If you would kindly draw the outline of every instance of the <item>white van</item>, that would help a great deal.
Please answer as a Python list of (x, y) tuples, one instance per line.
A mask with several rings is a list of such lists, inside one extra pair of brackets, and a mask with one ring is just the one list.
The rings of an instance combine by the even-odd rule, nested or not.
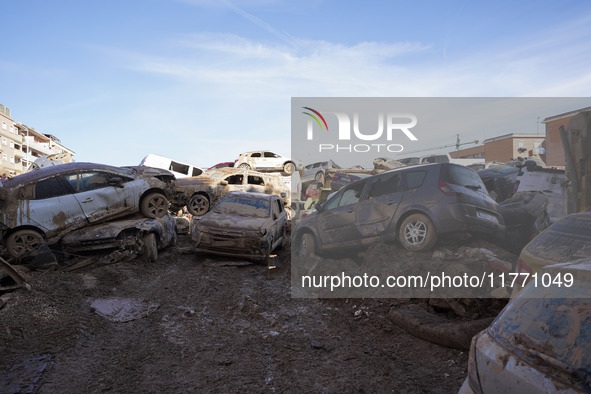
[(168, 170), (172, 172), (177, 178), (181, 178), (197, 176), (201, 175), (204, 171), (200, 168), (187, 164), (172, 160), (172, 159), (154, 154), (149, 154), (140, 162), (140, 166), (144, 166), (158, 168)]

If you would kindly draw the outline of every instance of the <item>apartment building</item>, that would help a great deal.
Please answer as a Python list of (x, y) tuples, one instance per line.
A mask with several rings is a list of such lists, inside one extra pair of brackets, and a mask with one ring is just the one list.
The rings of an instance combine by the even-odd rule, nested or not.
[[(482, 145), (452, 152), (449, 153), (452, 158), (485, 158), (486, 162), (496, 161), (499, 162), (507, 162), (520, 156), (524, 156), (539, 155), (541, 146), (546, 136), (545, 134), (512, 133), (490, 138), (485, 140)], [(517, 152), (521, 148), (527, 149), (525, 154)]]
[(10, 109), (0, 103), (0, 175), (14, 176), (26, 172), (30, 166), (38, 157), (49, 156), (54, 158), (58, 157), (65, 162), (70, 162), (76, 153), (62, 145), (60, 140), (56, 137), (50, 134), (44, 134), (39, 132), (34, 129), (12, 119)]

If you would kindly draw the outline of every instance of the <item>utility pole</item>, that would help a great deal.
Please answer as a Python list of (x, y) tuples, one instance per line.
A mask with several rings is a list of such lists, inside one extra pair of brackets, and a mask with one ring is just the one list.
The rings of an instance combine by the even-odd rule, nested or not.
[(457, 134), (456, 147), (456, 151), (459, 151), (460, 149), (460, 139), (459, 134)]

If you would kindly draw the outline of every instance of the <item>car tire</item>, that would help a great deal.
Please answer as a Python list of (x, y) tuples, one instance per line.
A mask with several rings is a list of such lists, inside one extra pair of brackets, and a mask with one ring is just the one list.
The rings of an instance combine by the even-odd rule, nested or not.
[(295, 169), (295, 165), (291, 162), (288, 162), (283, 165), (283, 172), (288, 175), (292, 175), (294, 173)]
[(242, 163), (237, 167), (248, 170), (252, 167), (248, 164), (246, 163)]
[(143, 236), (143, 245), (141, 254), (143, 259), (147, 262), (155, 262), (158, 257), (158, 253), (157, 242), (155, 234), (150, 233)]
[(210, 207), (210, 203), (209, 199), (206, 195), (202, 194), (196, 194), (191, 197), (188, 204), (187, 208), (190, 213), (195, 216), (203, 216), (209, 211)]
[(423, 251), (428, 250), (433, 247), (437, 240), (437, 233), (433, 223), (425, 214), (412, 214), (405, 219), (401, 224), (398, 236), (400, 242), (405, 249), (415, 251)]
[(37, 231), (29, 229), (22, 229), (14, 232), (8, 236), (6, 243), (6, 249), (12, 257), (18, 258), (29, 252), (35, 250), (40, 244), (45, 242), (43, 236)]
[(169, 202), (165, 195), (161, 193), (157, 192), (153, 192), (148, 194), (144, 196), (141, 202), (140, 209), (141, 213), (146, 217), (151, 218), (159, 218), (164, 216), (167, 214), (169, 206)]
[(301, 236), (299, 244), (299, 255), (304, 258), (307, 258), (315, 254), (316, 250), (315, 240), (313, 235), (309, 233), (306, 233)]

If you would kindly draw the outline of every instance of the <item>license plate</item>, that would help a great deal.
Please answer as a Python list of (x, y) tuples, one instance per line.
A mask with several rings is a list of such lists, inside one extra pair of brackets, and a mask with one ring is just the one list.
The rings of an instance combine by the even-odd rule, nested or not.
[(487, 220), (497, 223), (498, 223), (498, 220), (496, 216), (483, 211), (477, 210), (476, 215), (477, 213), (477, 217)]

